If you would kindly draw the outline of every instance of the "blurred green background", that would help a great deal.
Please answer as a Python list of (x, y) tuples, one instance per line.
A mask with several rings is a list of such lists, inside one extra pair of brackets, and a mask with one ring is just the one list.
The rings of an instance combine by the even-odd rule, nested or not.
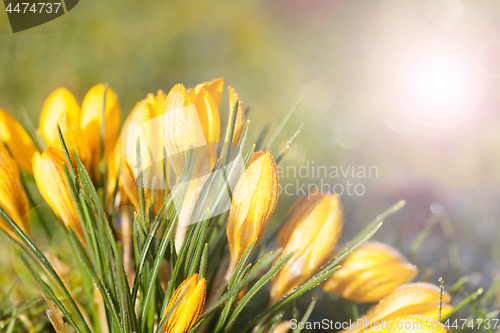
[[(373, 166), (378, 170), (376, 177), (324, 177), (323, 182), (330, 184), (362, 184), (363, 195), (342, 195), (345, 212), (344, 242), (379, 213), (400, 199), (407, 200), (407, 206), (387, 223), (375, 237), (398, 247), (408, 256), (408, 247), (433, 213), (439, 215), (448, 235), (437, 225), (413, 260), (420, 268), (420, 278), (436, 283), (439, 276), (443, 276), (448, 287), (463, 275), (469, 275), (468, 289), (487, 287), (498, 277), (500, 269), (500, 81), (500, 2), (491, 0), (349, 0), (187, 1), (111, 1), (81, 0), (77, 7), (59, 19), (26, 31), (12, 34), (5, 11), (0, 12), (0, 106), (22, 122), (21, 112), (25, 110), (36, 125), (45, 99), (58, 86), (68, 87), (80, 103), (89, 87), (105, 81), (118, 93), (124, 117), (148, 93), (169, 89), (180, 82), (191, 88), (197, 83), (219, 77), (236, 88), (246, 106), (250, 107), (251, 138), (254, 142), (268, 125), (273, 130), (287, 110), (302, 96), (303, 101), (279, 142), (284, 142), (304, 122), (304, 130), (284, 166)], [(423, 110), (402, 88), (410, 78), (400, 76), (408, 69), (423, 73), (411, 60), (414, 54), (435, 52), (432, 45), (441, 45), (459, 58), (461, 66), (471, 72), (472, 77), (463, 78), (462, 88), (451, 92), (451, 99), (464, 102), (433, 122), (440, 108)], [(290, 174), (282, 176), (281, 185), (292, 184), (290, 190), (300, 187), (295, 185), (321, 183), (320, 177), (310, 175), (297, 179)], [(297, 196), (284, 194), (280, 198), (270, 228), (275, 228), (280, 218)], [(227, 90), (221, 105), (221, 117), (227, 120)], [(422, 86), (430, 86), (438, 79), (431, 76)], [(451, 85), (461, 78), (451, 75)]]

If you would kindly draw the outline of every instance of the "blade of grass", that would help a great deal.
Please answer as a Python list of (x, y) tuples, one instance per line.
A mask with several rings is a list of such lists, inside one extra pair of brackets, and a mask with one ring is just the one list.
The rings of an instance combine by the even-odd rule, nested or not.
[(299, 105), (303, 98), (299, 98), (297, 102), (293, 105), (289, 112), (285, 115), (280, 123), (269, 139), (264, 149), (265, 150), (271, 150), (271, 148), (274, 143), (278, 137), (284, 129)]
[(265, 258), (255, 265), (254, 269), (247, 274), (243, 279), (232, 287), (229, 291), (224, 294), (201, 316), (197, 322), (189, 331), (189, 333), (195, 332), (198, 327), (208, 318), (222, 305), (226, 302), (233, 296), (238, 294), (249, 282), (251, 280), (266, 267), (273, 262), (276, 258), (282, 251), (282, 249), (279, 249), (273, 253), (272, 252)]
[(469, 296), (460, 303), (451, 309), (449, 313), (445, 316), (441, 318), (441, 322), (443, 323), (444, 322), (450, 318), (464, 306), (475, 300), (478, 297), (484, 292), (484, 288), (479, 288), (476, 292)]
[(146, 313), (148, 309), (149, 301), (152, 296), (153, 291), (156, 279), (157, 279), (158, 273), (162, 259), (163, 259), (167, 246), (172, 236), (173, 231), (177, 223), (177, 215), (171, 223), (170, 228), (166, 232), (163, 237), (161, 241), (159, 249), (156, 257), (154, 263), (146, 294), (144, 299), (141, 317), (141, 331), (143, 331), (146, 323)]
[[(309, 318), (316, 304), (317, 300), (317, 296), (315, 295), (313, 295), (312, 300), (305, 313), (303, 317), (300, 322), (305, 323)], [(298, 327), (291, 332), (293, 333), (300, 333), (302, 330), (302, 328)]]
[[(0, 215), (4, 220), (17, 235), (19, 238), (35, 256), (42, 265), (46, 268), (50, 275), (55, 281), (57, 285), (62, 291), (64, 295), (70, 303), (73, 310), (77, 316), (83, 327), (85, 332), (92, 333), (79, 309), (74, 300), (65, 286), (57, 273), (48, 260), (18, 225), (12, 219), (1, 206), (0, 208)], [(17, 243), (17, 240), (14, 241)]]
[(284, 147), (282, 151), (279, 152), (279, 156), (276, 160), (276, 164), (279, 166), (281, 165), (285, 158), (289, 153), (290, 150), (293, 145), (297, 140), (301, 133), (305, 123), (301, 123), (299, 127), (292, 137), (286, 142)]
[(293, 255), (293, 251), (286, 256), (282, 259), (274, 266), (261, 278), (255, 283), (252, 287), (242, 298), (238, 303), (231, 314), (227, 322), (226, 328), (228, 328), (234, 321), (246, 305), (265, 284), (269, 282), (272, 278), (290, 259)]

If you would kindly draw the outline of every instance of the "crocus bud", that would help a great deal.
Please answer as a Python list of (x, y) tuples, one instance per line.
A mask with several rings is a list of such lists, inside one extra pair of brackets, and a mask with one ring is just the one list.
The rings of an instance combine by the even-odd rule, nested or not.
[[(57, 130), (57, 125), (60, 119), (61, 115), (65, 112), (69, 114), (69, 117), (79, 128), (80, 124), (81, 113), (79, 105), (73, 95), (65, 88), (59, 88), (52, 92), (46, 100), (41, 113), (40, 124), (40, 132), (45, 141), (48, 146), (57, 146), (59, 143), (59, 138)], [(79, 140), (83, 140), (81, 136)]]
[(217, 105), (218, 108), (220, 105), (221, 100), (223, 91), (224, 81), (222, 78), (218, 78), (210, 81), (208, 81), (198, 85), (203, 85), (212, 96)]
[(420, 315), (409, 315), (390, 319), (382, 324), (378, 323), (364, 323), (359, 325), (369, 328), (363, 332), (366, 333), (378, 333), (382, 332), (387, 333), (412, 333), (416, 332), (423, 333), (447, 333), (445, 326), (437, 320), (435, 319)]
[(36, 153), (33, 160), (34, 177), (38, 188), (42, 196), (52, 209), (57, 216), (67, 227), (73, 229), (83, 243), (84, 237), (83, 232), (77, 212), (72, 199), (69, 187), (63, 167), (65, 160), (62, 151), (58, 148), (54, 147), (50, 147), (41, 154)]
[(335, 195), (314, 193), (302, 197), (291, 207), (286, 216), (286, 221), (279, 231), (277, 239), (278, 247), (284, 248), (282, 254), (276, 259), (275, 263), (293, 251), (293, 255), (288, 262), (273, 278), (271, 290), (271, 303), (276, 303), (282, 297), (304, 282), (327, 262), (341, 234), (342, 226), (342, 211), (339, 196)]
[(88, 137), (84, 136), (80, 126), (81, 118), (81, 110), (73, 95), (66, 88), (59, 88), (52, 93), (47, 99), (42, 110), (40, 121), (40, 132), (45, 141), (48, 146), (54, 146), (62, 148), (57, 128), (58, 124), (72, 159), (71, 149), (73, 148), (84, 165), (89, 171), (92, 156), (87, 141)]
[(249, 162), (248, 166), (236, 184), (233, 194), (233, 199), (227, 223), (227, 231), (230, 253), (230, 263), (228, 273), (233, 272), (238, 263), (253, 242), (256, 241), (255, 246), (259, 243), (263, 236), (267, 227), (269, 219), (273, 212), (277, 203), (279, 192), (279, 177), (275, 161), (270, 152), (260, 151), (255, 154)]
[[(185, 333), (193, 326), (200, 316), (204, 306), (206, 295), (206, 282), (205, 278), (199, 279), (198, 273), (189, 277), (181, 283), (174, 293), (168, 304), (165, 315), (169, 312), (178, 300), (179, 302), (170, 315), (164, 328), (164, 333)], [(179, 301), (180, 297), (183, 298)]]
[(20, 168), (32, 174), (32, 165), (31, 160), (37, 149), (31, 138), (21, 125), (5, 111), (0, 109), (0, 141), (7, 146), (13, 157), (16, 161)]
[(208, 151), (211, 164), (213, 166), (216, 156), (217, 146), (220, 136), (220, 117), (217, 103), (206, 87), (207, 84), (200, 84), (190, 91), (189, 95), (191, 102), (195, 105), (198, 118), (205, 139), (205, 143), (208, 147)]
[[(72, 115), (67, 112), (63, 112), (60, 117), (58, 123), (65, 142), (67, 148), (73, 163), (75, 165), (74, 157), (72, 153), (72, 149), (76, 152), (79, 158), (86, 169), (90, 171), (91, 160), (92, 158), (91, 152), (88, 145), (84, 135), (79, 125), (77, 120)], [(55, 145), (62, 148), (60, 141)]]
[[(163, 111), (163, 104), (165, 97), (163, 92), (159, 91), (157, 97), (151, 94), (137, 104), (127, 118), (124, 124), (117, 143), (121, 149), (120, 153), (123, 160), (121, 171), (121, 180), (126, 193), (134, 207), (139, 210), (139, 204), (138, 189), (136, 179), (138, 175), (138, 171), (142, 169), (143, 175), (144, 186), (146, 189), (146, 196), (149, 197), (150, 190), (157, 188), (153, 181), (163, 181), (163, 166), (162, 162), (163, 156), (163, 145), (161, 139), (161, 131), (159, 117)], [(140, 143), (141, 153), (141, 166), (137, 158), (137, 143), (138, 139)]]
[[(81, 127), (86, 140), (91, 151), (94, 171), (94, 175), (99, 175), (98, 169), (101, 156), (101, 144), (104, 148), (104, 155), (108, 156), (112, 148), (120, 127), (121, 111), (117, 95), (111, 88), (107, 88), (102, 84), (98, 84), (90, 89), (83, 100), (81, 112)], [(105, 137), (102, 143), (101, 130), (103, 115), (104, 115), (104, 132)], [(104, 101), (106, 104), (104, 112), (103, 111)], [(106, 90), (106, 99), (104, 100), (104, 93)]]
[[(4, 146), (0, 144), (0, 205), (27, 235), (30, 236), (29, 206), (27, 197), (22, 187), (19, 170), (15, 161)], [(0, 216), (0, 228), (7, 232), (11, 237), (16, 237), (15, 234), (7, 223)]]
[[(233, 115), (234, 108), (236, 101), (239, 101), (238, 107), (236, 111), (237, 113), (236, 117), (234, 133), (232, 143), (237, 144), (240, 140), (241, 136), (242, 136), (245, 124), (246, 119), (245, 112), (245, 107), (240, 97), (233, 87), (228, 86), (229, 96), (229, 119), (231, 119)], [(227, 131), (225, 141), (228, 142), (229, 140), (229, 126)]]
[[(422, 315), (430, 318), (434, 320), (438, 319), (440, 294), (440, 290), (437, 286), (427, 283), (418, 282), (416, 283), (404, 284), (395, 289), (393, 292), (381, 300), (368, 311), (366, 315), (361, 318), (363, 321), (374, 323), (388, 320), (402, 316), (413, 315)], [(446, 316), (451, 310), (451, 306), (447, 303), (452, 299), (448, 293), (443, 291), (442, 300), (442, 317)], [(365, 327), (358, 327), (348, 329), (342, 332), (348, 332), (353, 333), (362, 331)]]
[(386, 244), (374, 241), (368, 241), (344, 259), (340, 264), (341, 268), (323, 283), (321, 287), (324, 291), (338, 294), (345, 298), (358, 303), (376, 302), (388, 295), (396, 288), (401, 285), (412, 280), (418, 272), (417, 267), (408, 262), (399, 251)]

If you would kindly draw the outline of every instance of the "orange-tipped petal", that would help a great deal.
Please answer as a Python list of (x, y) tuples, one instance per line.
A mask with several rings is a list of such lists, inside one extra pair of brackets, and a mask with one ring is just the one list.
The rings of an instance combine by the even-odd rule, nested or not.
[(179, 302), (168, 319), (163, 332), (170, 333), (185, 333), (193, 326), (200, 316), (204, 306), (206, 297), (206, 282), (205, 278), (199, 279), (198, 274), (194, 274), (181, 283), (172, 296), (165, 312), (165, 315), (172, 310), (172, 308), (177, 301)]
[(75, 125), (80, 125), (81, 112), (80, 108), (73, 95), (65, 88), (59, 88), (52, 92), (45, 102), (41, 113), (40, 124), (40, 132), (45, 141), (48, 146), (57, 145), (59, 144), (59, 137), (57, 131), (57, 124), (61, 116), (64, 112), (68, 113), (70, 116), (76, 123)]
[(418, 271), (417, 267), (408, 262), (399, 251), (386, 244), (374, 241), (368, 241), (344, 259), (341, 263), (341, 268), (322, 284), (321, 287), (324, 291), (336, 293), (347, 299), (359, 303), (376, 302), (388, 295), (399, 286), (410, 281), (416, 275)]
[(13, 157), (16, 161), (20, 168), (32, 174), (32, 165), (31, 160), (37, 149), (31, 138), (21, 125), (4, 110), (0, 109), (0, 141), (7, 146)]
[(283, 248), (282, 255), (276, 259), (275, 263), (293, 251), (293, 255), (286, 265), (276, 274), (272, 281), (271, 294), (271, 302), (274, 303), (305, 281), (321, 267), (329, 258), (341, 234), (343, 221), (341, 204), (338, 195), (322, 194), (316, 193), (300, 198), (290, 209), (287, 214), (287, 219), (278, 234), (278, 246)]
[(69, 228), (73, 229), (83, 242), (84, 238), (83, 233), (78, 214), (74, 205), (63, 167), (65, 160), (62, 151), (58, 148), (54, 147), (50, 147), (41, 154), (36, 152), (33, 162), (34, 177), (39, 190), (42, 196), (62, 222)]
[[(233, 87), (228, 86), (229, 96), (229, 121), (232, 117), (236, 101), (239, 101), (236, 118), (234, 133), (232, 142), (235, 144), (239, 143), (241, 137), (243, 133), (244, 128), (246, 119), (245, 112), (245, 107), (240, 97)], [(226, 135), (225, 142), (229, 142), (229, 127)]]
[(227, 223), (227, 234), (229, 243), (230, 255), (230, 267), (229, 272), (233, 270), (255, 239), (257, 245), (263, 236), (267, 227), (269, 219), (273, 212), (277, 203), (279, 192), (279, 178), (275, 161), (270, 152), (261, 151), (256, 153), (251, 159), (244, 173), (237, 182), (233, 195), (233, 199)]
[[(0, 144), (0, 205), (28, 236), (30, 236), (30, 230), (29, 207), (28, 200), (22, 186), (19, 170), (15, 161), (4, 146)], [(0, 216), (0, 228), (13, 237), (17, 237), (8, 224)]]
[[(381, 300), (369, 310), (365, 316), (361, 317), (362, 320), (372, 322), (372, 323), (390, 320), (398, 317), (412, 315), (424, 315), (433, 319), (437, 318), (439, 310), (440, 288), (429, 283), (417, 282), (413, 283), (404, 284), (397, 288), (390, 294)], [(447, 292), (443, 292), (442, 299), (443, 303), (442, 314), (445, 315), (452, 309), (447, 303), (452, 299)], [(364, 328), (357, 328), (342, 331), (352, 333), (361, 332)]]
[[(95, 174), (99, 176), (98, 168), (101, 157), (101, 145), (104, 145), (104, 155), (107, 156), (110, 152), (112, 148), (120, 127), (121, 115), (121, 111), (117, 95), (111, 88), (107, 88), (102, 84), (98, 84), (90, 89), (83, 100), (81, 112), (81, 127), (84, 135), (92, 154), (93, 165)], [(104, 113), (105, 138), (102, 144), (101, 131), (103, 115)], [(106, 90), (106, 105), (105, 110), (103, 113), (104, 99), (104, 93)]]

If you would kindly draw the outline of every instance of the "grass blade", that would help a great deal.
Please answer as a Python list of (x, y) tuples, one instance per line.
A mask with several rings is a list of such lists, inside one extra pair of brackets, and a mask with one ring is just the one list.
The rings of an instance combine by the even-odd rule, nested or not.
[(299, 98), (297, 102), (293, 105), (289, 112), (285, 115), (280, 123), (269, 139), (264, 149), (265, 150), (271, 150), (272, 147), (278, 137), (284, 129), (299, 105), (303, 98)]

